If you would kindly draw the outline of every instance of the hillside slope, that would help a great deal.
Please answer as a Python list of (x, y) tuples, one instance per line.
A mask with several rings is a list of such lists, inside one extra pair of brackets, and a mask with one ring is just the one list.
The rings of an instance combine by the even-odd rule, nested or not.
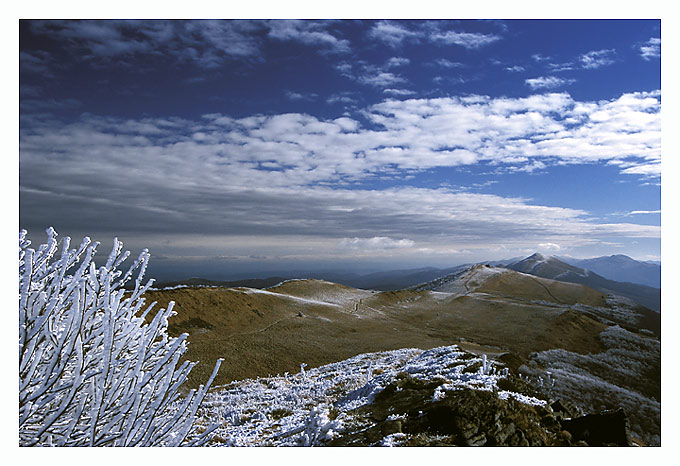
[[(651, 311), (641, 315), (640, 307), (578, 284), (550, 280), (500, 267), (475, 266), (411, 289), (384, 292), (356, 289), (321, 280), (289, 280), (268, 289), (202, 287), (149, 291), (146, 296), (164, 306), (173, 299), (177, 314), (168, 320), (171, 334), (190, 333), (186, 359), (200, 362), (191, 373), (189, 383), (195, 387), (205, 381), (217, 357), (225, 358), (215, 384), (248, 379), (298, 373), (303, 364), (310, 369), (368, 353), (413, 348), (424, 350), (456, 344), (462, 350), (496, 359), (515, 374), (546, 378), (558, 370), (548, 368), (556, 364), (565, 380), (603, 380), (592, 390), (599, 395), (583, 398), (598, 410), (601, 397), (634, 410), (634, 406), (645, 406), (645, 419), (632, 417), (640, 436), (654, 440), (659, 431), (660, 357), (659, 345), (660, 315)], [(610, 373), (598, 361), (606, 361), (617, 357), (633, 373)], [(562, 391), (574, 404), (582, 401), (573, 387)], [(607, 330), (617, 328), (629, 336), (612, 340)], [(644, 350), (628, 354), (631, 342)], [(618, 377), (635, 382), (620, 385)], [(584, 366), (590, 376), (579, 375)]]
[(584, 285), (606, 294), (614, 294), (628, 298), (656, 312), (660, 312), (661, 306), (661, 293), (660, 289), (632, 283), (619, 282), (607, 279), (591, 271), (570, 265), (554, 257), (547, 257), (537, 253), (520, 261), (507, 265), (509, 269), (545, 278)]
[(633, 283), (657, 288), (661, 288), (661, 264), (637, 261), (625, 255), (618, 254), (588, 259), (558, 258), (564, 262), (577, 267), (590, 270), (605, 278), (616, 281)]
[(170, 333), (188, 332), (191, 336), (187, 359), (202, 361), (191, 374), (191, 382), (197, 385), (206, 378), (216, 357), (226, 358), (216, 383), (298, 370), (302, 362), (314, 367), (348, 358), (361, 353), (414, 347), (426, 349), (456, 343), (467, 349), (482, 349), (489, 354), (513, 353), (524, 359), (532, 352), (560, 348), (579, 353), (597, 352), (603, 348), (597, 337), (607, 325), (618, 324), (630, 329), (646, 328), (652, 333), (659, 333), (659, 320), (644, 320), (633, 307), (613, 301), (606, 296), (580, 285), (542, 279), (501, 268), (478, 266), (446, 282), (407, 290), (383, 292), (356, 289), (318, 280), (293, 280), (265, 290), (246, 288), (185, 288), (149, 291), (146, 297), (162, 306), (173, 300), (177, 314), (169, 320)]

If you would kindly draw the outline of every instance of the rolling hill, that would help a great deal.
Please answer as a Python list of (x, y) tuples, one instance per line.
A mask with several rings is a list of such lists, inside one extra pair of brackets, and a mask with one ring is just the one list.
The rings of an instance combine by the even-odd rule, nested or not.
[(408, 289), (388, 291), (364, 290), (316, 279), (288, 280), (266, 289), (239, 287), (183, 287), (148, 291), (145, 296), (163, 306), (174, 300), (177, 314), (169, 319), (170, 334), (190, 333), (186, 359), (199, 362), (190, 375), (189, 386), (197, 386), (208, 378), (216, 358), (225, 358), (215, 385), (298, 373), (303, 365), (311, 369), (369, 353), (414, 348), (425, 350), (453, 345), (473, 354), (488, 356), (515, 373), (539, 381), (560, 372), (560, 383), (551, 389), (563, 399), (581, 405), (585, 412), (594, 412), (604, 406), (613, 409), (624, 406), (629, 412), (640, 406), (641, 414), (632, 413), (630, 419), (638, 436), (648, 443), (656, 443), (660, 424), (660, 314), (613, 295), (600, 292), (580, 284), (548, 279), (502, 267), (475, 265)]
[(147, 298), (163, 306), (174, 300), (177, 315), (170, 319), (170, 330), (176, 334), (186, 331), (192, 336), (187, 358), (203, 362), (191, 374), (197, 385), (212, 368), (210, 362), (219, 357), (226, 358), (217, 383), (296, 370), (302, 362), (315, 366), (334, 362), (360, 353), (412, 347), (428, 348), (460, 342), (466, 350), (478, 346), (491, 354), (510, 352), (522, 358), (535, 351), (557, 348), (578, 352), (601, 350), (597, 335), (608, 325), (615, 324), (634, 330), (644, 328), (657, 336), (660, 331), (660, 319), (638, 306), (615, 301), (611, 297), (581, 285), (546, 279), (498, 267), (476, 266), (447, 279), (435, 281), (410, 289), (395, 291), (362, 290), (319, 280), (290, 280), (268, 289), (205, 287), (147, 291)]

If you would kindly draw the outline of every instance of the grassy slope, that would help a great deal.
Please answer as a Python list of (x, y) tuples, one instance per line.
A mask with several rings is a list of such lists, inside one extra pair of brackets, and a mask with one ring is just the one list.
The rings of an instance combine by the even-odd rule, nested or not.
[(469, 350), (499, 354), (510, 350), (523, 360), (531, 352), (560, 347), (578, 353), (602, 351), (598, 336), (605, 326), (581, 313), (569, 310), (563, 303), (603, 304), (604, 296), (579, 286), (537, 279), (510, 272), (490, 278), (475, 291), (464, 296), (426, 291), (375, 292), (355, 289), (316, 280), (291, 281), (265, 291), (242, 288), (191, 288), (147, 292), (147, 298), (164, 306), (173, 299), (178, 315), (170, 319), (170, 333), (188, 332), (190, 343), (186, 358), (201, 361), (190, 375), (190, 384), (196, 386), (206, 380), (217, 357), (225, 359), (215, 384), (252, 377), (298, 372), (302, 362), (314, 367), (345, 359), (361, 353), (411, 347), (426, 349), (456, 343)]

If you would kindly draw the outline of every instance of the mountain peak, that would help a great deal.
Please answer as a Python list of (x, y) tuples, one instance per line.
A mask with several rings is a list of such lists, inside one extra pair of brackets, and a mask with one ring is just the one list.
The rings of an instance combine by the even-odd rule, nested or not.
[(544, 261), (548, 259), (548, 258), (540, 253), (537, 252), (525, 259), (526, 260)]

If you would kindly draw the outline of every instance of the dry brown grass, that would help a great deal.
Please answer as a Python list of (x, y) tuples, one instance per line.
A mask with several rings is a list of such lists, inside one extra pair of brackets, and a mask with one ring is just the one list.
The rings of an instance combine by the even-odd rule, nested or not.
[(602, 295), (579, 285), (542, 283), (511, 273), (490, 278), (476, 293), (465, 296), (445, 295), (424, 291), (371, 292), (316, 280), (291, 281), (263, 292), (244, 288), (189, 288), (148, 292), (146, 297), (164, 307), (172, 299), (178, 314), (170, 319), (170, 330), (175, 335), (184, 332), (190, 333), (187, 359), (200, 362), (190, 375), (189, 386), (196, 386), (206, 381), (218, 357), (225, 359), (214, 386), (230, 381), (299, 371), (301, 362), (313, 367), (345, 359), (362, 353), (412, 347), (427, 349), (444, 345), (456, 344), (490, 354), (514, 353), (525, 359), (530, 352), (560, 347), (575, 352), (594, 352), (602, 349), (597, 337), (605, 326), (582, 314), (563, 307), (537, 304), (536, 300), (558, 303), (605, 303)]

